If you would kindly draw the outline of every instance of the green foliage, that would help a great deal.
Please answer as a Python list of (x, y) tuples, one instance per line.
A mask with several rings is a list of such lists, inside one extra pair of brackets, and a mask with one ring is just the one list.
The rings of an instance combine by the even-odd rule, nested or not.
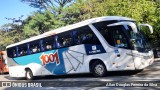
[(17, 42), (23, 39), (24, 39), (22, 35), (18, 34), (19, 33), (15, 30), (8, 32), (0, 31), (0, 42), (1, 40), (0, 45), (0, 50), (5, 50), (5, 47), (10, 44)]
[(159, 33), (160, 28), (160, 24), (159, 26), (160, 20), (160, 5), (159, 0), (155, 1), (151, 0), (77, 0), (77, 2), (71, 7), (68, 8), (68, 12), (70, 15), (70, 21), (73, 20), (73, 22), (78, 22), (86, 19), (103, 16), (120, 16), (129, 17), (134, 19), (139, 23), (147, 23), (153, 26), (154, 30), (154, 33), (152, 34), (150, 34), (150, 32), (146, 30), (144, 30), (144, 32), (152, 44), (155, 46), (159, 45), (160, 48), (160, 45), (158, 44), (153, 44), (156, 43), (158, 39), (159, 41), (160, 35), (160, 31)]
[(12, 44), (16, 42), (18, 42), (25, 39), (25, 37), (24, 37), (22, 32), (24, 32), (22, 30), (23, 26), (20, 26), (16, 24), (7, 23), (9, 24), (6, 24), (1, 27), (3, 29), (1, 30), (0, 31), (0, 50), (5, 50), (5, 47), (10, 44)]
[(29, 6), (36, 8), (38, 8), (40, 11), (43, 10), (52, 12), (54, 14), (60, 14), (61, 13), (63, 8), (69, 5), (71, 5), (69, 4), (75, 0), (21, 0), (21, 1), (26, 3), (30, 5)]
[(28, 37), (41, 34), (50, 30), (53, 29), (63, 26), (64, 26), (64, 23), (62, 19), (61, 21), (61, 17), (63, 16), (59, 15), (57, 15), (59, 16), (55, 15), (48, 11), (46, 11), (42, 13), (40, 12), (36, 12), (31, 16), (27, 19), (26, 19), (24, 28), (23, 32), (24, 30), (24, 34), (27, 38)]
[[(146, 34), (150, 42), (156, 47), (160, 47), (160, 43), (157, 43), (160, 37), (160, 31), (159, 33), (160, 27), (160, 0), (20, 0), (26, 2), (30, 2), (30, 4), (29, 5), (35, 8), (39, 8), (40, 10), (33, 13), (28, 18), (24, 20), (24, 24), (21, 28), (23, 29), (19, 29), (19, 26), (14, 25), (14, 30), (12, 30), (8, 32), (0, 32), (1, 33), (0, 40), (1, 40), (0, 44), (0, 48), (3, 47), (3, 48), (7, 46), (9, 44), (14, 43), (33, 36), (41, 34), (50, 30), (78, 22), (91, 18), (103, 16), (120, 16), (129, 17), (134, 19), (139, 23), (147, 23), (153, 26), (154, 30), (154, 32), (152, 35), (145, 27), (143, 32)], [(76, 2), (72, 3), (70, 3), (74, 1)]]

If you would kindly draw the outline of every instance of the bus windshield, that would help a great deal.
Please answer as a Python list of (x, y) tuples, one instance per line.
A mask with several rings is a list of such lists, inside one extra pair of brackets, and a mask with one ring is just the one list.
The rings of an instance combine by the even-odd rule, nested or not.
[[(135, 49), (139, 51), (140, 52), (149, 52), (147, 51), (151, 50), (151, 47), (147, 39), (146, 39), (144, 34), (142, 33), (144, 32), (139, 31), (136, 33), (133, 32), (133, 29), (132, 31), (130, 27), (129, 31), (128, 29), (127, 32), (130, 38), (131, 43), (134, 48)], [(128, 25), (128, 27), (129, 27), (129, 26)]]
[[(147, 52), (151, 50), (151, 47), (148, 41), (145, 37), (145, 36), (142, 31), (138, 29), (136, 23), (137, 22), (131, 21), (103, 21), (105, 22), (101, 22), (93, 24), (96, 28), (102, 35), (108, 43), (109, 44), (112, 46), (120, 48), (131, 49), (129, 46), (132, 46), (132, 49), (135, 50), (139, 51), (140, 52)], [(131, 27), (131, 25), (126, 25), (131, 22), (136, 25), (134, 26), (136, 27)], [(136, 28), (137, 30), (137, 31), (132, 29)], [(130, 41), (131, 42), (130, 44), (132, 45), (129, 45), (129, 43)]]

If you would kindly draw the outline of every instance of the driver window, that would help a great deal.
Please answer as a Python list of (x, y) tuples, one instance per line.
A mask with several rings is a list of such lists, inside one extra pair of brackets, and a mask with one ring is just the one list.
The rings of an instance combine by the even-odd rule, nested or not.
[(113, 33), (113, 41), (115, 46), (119, 48), (129, 48), (129, 47), (126, 36), (125, 36), (124, 32), (121, 31), (123, 30), (117, 30), (120, 28), (118, 28), (114, 30), (113, 31), (112, 35)]

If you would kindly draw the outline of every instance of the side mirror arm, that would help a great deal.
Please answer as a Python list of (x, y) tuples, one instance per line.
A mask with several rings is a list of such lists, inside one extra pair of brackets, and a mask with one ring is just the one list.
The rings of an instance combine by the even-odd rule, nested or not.
[(139, 24), (139, 29), (141, 26), (145, 26), (149, 27), (150, 32), (152, 35), (153, 31), (153, 27), (151, 25), (147, 24)]
[(134, 33), (137, 33), (138, 32), (137, 27), (133, 22), (117, 22), (119, 23), (115, 23), (107, 25), (108, 26), (114, 26), (123, 25), (125, 27), (127, 25), (129, 25), (132, 29)]

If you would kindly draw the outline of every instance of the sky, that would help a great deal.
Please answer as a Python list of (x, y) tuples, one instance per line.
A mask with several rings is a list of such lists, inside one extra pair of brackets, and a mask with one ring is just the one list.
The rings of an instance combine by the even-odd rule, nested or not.
[(22, 17), (22, 21), (23, 20), (28, 17), (28, 16), (32, 14), (33, 11), (36, 11), (36, 9), (31, 7), (27, 4), (23, 2), (20, 1), (22, 0), (1, 0), (0, 5), (0, 27), (5, 24), (8, 23), (12, 23), (12, 21), (10, 20), (4, 19), (7, 18), (14, 18), (18, 19), (21, 15), (25, 15)]

